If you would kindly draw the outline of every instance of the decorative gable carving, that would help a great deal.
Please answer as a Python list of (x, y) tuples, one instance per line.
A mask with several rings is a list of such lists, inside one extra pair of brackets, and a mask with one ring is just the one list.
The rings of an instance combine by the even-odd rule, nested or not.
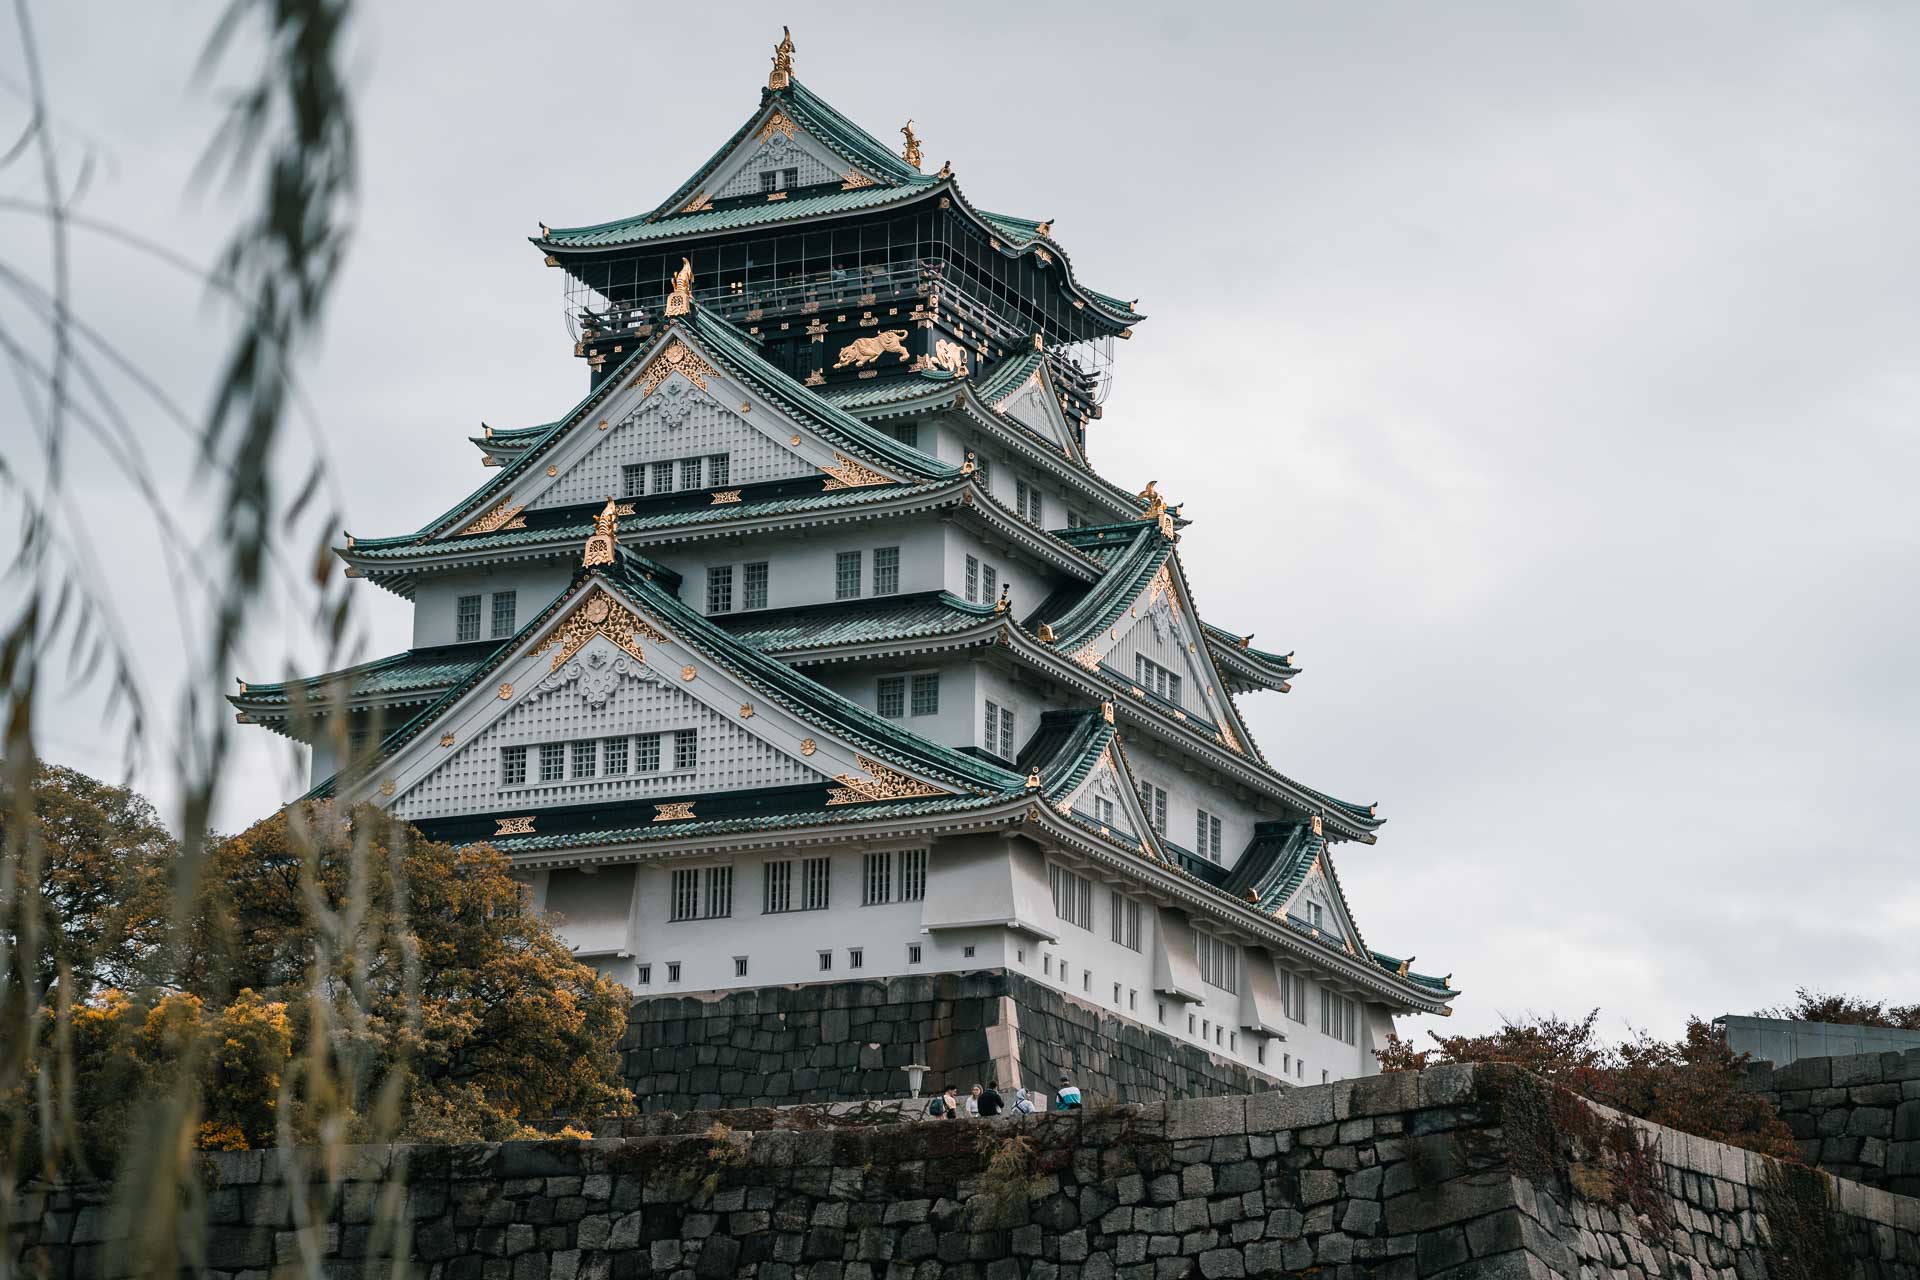
[(798, 170), (791, 185), (800, 187), (843, 182), (846, 164), (775, 106), (752, 133), (716, 166), (702, 185), (710, 200), (762, 194), (760, 173), (773, 170)]

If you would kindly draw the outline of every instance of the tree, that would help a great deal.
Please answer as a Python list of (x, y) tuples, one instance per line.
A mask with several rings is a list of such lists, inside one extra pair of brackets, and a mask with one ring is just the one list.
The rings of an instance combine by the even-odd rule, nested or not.
[(1642, 1032), (1619, 1046), (1607, 1046), (1595, 1036), (1598, 1008), (1575, 1022), (1548, 1016), (1509, 1021), (1492, 1035), (1443, 1037), (1430, 1032), (1435, 1048), (1420, 1051), (1395, 1035), (1377, 1055), (1385, 1071), (1416, 1070), (1443, 1062), (1496, 1062), (1513, 1064), (1604, 1105), (1659, 1124), (1784, 1159), (1798, 1159), (1792, 1135), (1771, 1103), (1762, 1095), (1744, 1090), (1744, 1077), (1749, 1055), (1732, 1053), (1719, 1027), (1691, 1018), (1682, 1040), (1665, 1043)]
[(1759, 1016), (1814, 1022), (1905, 1029), (1920, 1029), (1920, 1002), (1902, 1006), (1890, 1006), (1879, 1000), (1872, 1001), (1843, 994), (1832, 994), (1802, 987), (1796, 990), (1796, 1001), (1791, 1005), (1760, 1011)]

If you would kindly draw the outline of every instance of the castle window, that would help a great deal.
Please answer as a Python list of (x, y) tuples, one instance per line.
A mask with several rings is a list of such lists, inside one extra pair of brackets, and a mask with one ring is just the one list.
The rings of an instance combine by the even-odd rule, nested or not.
[(1307, 1021), (1306, 1004), (1306, 989), (1304, 980), (1300, 975), (1282, 970), (1279, 975), (1280, 979), (1283, 1011), (1288, 1018), (1302, 1024)]
[(1109, 826), (1113, 825), (1115, 820), (1115, 806), (1113, 801), (1105, 797), (1095, 796), (1093, 800), (1094, 817), (1098, 823)]
[(990, 565), (983, 565), (981, 577), (982, 593), (980, 603), (987, 604), (992, 604), (997, 602), (999, 590), (997, 569)]
[(502, 784), (510, 786), (522, 785), (526, 782), (527, 762), (527, 748), (523, 746), (504, 747), (501, 753), (502, 775)]
[(983, 746), (986, 750), (1010, 761), (1014, 758), (1014, 712), (1009, 708), (1003, 708), (993, 701), (985, 701)]
[(863, 967), (864, 955), (863, 948), (856, 947), (848, 949), (848, 969), (859, 969)]
[(978, 603), (978, 592), (980, 572), (980, 564), (976, 557), (970, 555), (965, 558), (965, 587), (964, 591), (965, 599), (969, 602)]
[(706, 905), (705, 914), (707, 918), (731, 917), (733, 868), (729, 865), (710, 867), (705, 869)]
[(673, 492), (674, 463), (670, 460), (651, 463), (651, 479), (650, 490), (654, 495)]
[(652, 966), (648, 964), (638, 964), (636, 970), (636, 985), (649, 985), (651, 981)]
[(919, 965), (922, 961), (922, 945), (916, 943), (907, 945), (907, 964), (912, 965)]
[(644, 496), (646, 489), (646, 464), (628, 464), (622, 466), (622, 496), (629, 498)]
[(707, 569), (707, 613), (711, 615), (733, 611), (733, 569), (731, 565), (712, 566)]
[(1320, 903), (1309, 903), (1310, 919), (1312, 926), (1317, 929), (1323, 925), (1323, 909)]
[(883, 718), (900, 719), (905, 714), (906, 678), (899, 676), (890, 676), (879, 679), (877, 689), (877, 711)]
[(742, 978), (748, 976), (748, 957), (742, 956), (734, 956), (735, 974), (736, 978)]
[(493, 593), (491, 603), (491, 637), (496, 638), (508, 637), (514, 632), (517, 609), (517, 591), (510, 590)]
[(576, 779), (593, 778), (597, 772), (597, 753), (598, 743), (594, 740), (582, 740), (571, 743), (572, 769), (572, 777)]
[(612, 776), (624, 775), (628, 772), (629, 760), (629, 739), (622, 737), (606, 739), (603, 744), (602, 759), (605, 774)]
[(1323, 987), (1321, 1005), (1321, 1033), (1351, 1045), (1358, 1043), (1358, 1003)]
[(678, 983), (681, 979), (681, 971), (682, 967), (681, 962), (669, 962), (667, 966), (667, 981), (671, 983)]
[(1228, 1047), (1230, 1051), (1237, 1051), (1237, 1032), (1230, 1032), (1228, 1039)]
[(717, 488), (727, 486), (730, 478), (730, 457), (726, 454), (716, 454), (707, 456), (708, 486)]
[(1090, 969), (1083, 968), (1083, 992), (1091, 994), (1091, 974)]
[(889, 852), (868, 852), (863, 857), (863, 905), (874, 905), (887, 903), (891, 900), (893, 855)]
[(457, 600), (456, 623), (456, 642), (464, 642), (478, 640), (481, 636), (481, 595), (462, 595)]
[(743, 565), (744, 609), (764, 609), (768, 604), (769, 566), (767, 562), (755, 562)]
[(1128, 994), (1128, 1007), (1130, 1012), (1137, 1011), (1137, 989), (1129, 989)]
[(764, 888), (763, 911), (770, 914), (791, 911), (792, 861), (770, 861), (764, 865)]
[(542, 783), (562, 781), (565, 776), (565, 749), (563, 744), (543, 744), (540, 748), (540, 770), (539, 779)]
[(1237, 946), (1203, 932), (1195, 930), (1196, 954), (1203, 982), (1230, 992), (1239, 991), (1238, 972), (1239, 951)]
[(975, 945), (967, 945), (963, 947), (963, 958), (971, 959), (975, 957), (976, 949)]
[(1049, 863), (1048, 868), (1050, 885), (1057, 917), (1088, 931), (1092, 926), (1092, 882), (1056, 864)]
[(1216, 863), (1222, 862), (1222, 826), (1220, 818), (1202, 809), (1197, 812), (1195, 853)]
[(831, 971), (833, 966), (832, 961), (832, 953), (829, 949), (818, 952), (818, 967), (821, 972)]
[(1190, 1035), (1195, 1034), (1196, 1028), (1196, 1015), (1189, 1013), (1187, 1020), (1188, 1022), (1188, 1032)]
[(830, 906), (830, 860), (825, 857), (806, 859), (802, 864), (803, 872), (803, 897), (802, 910), (824, 910)]
[(1111, 940), (1135, 951), (1141, 950), (1141, 910), (1139, 902), (1126, 897), (1118, 891), (1110, 891), (1111, 929)]
[(661, 764), (661, 735), (657, 733), (641, 734), (637, 740), (638, 748), (637, 768), (639, 772), (647, 773), (658, 772)]
[[(923, 849), (902, 851), (901, 856), (901, 901), (924, 901), (927, 875), (927, 851)], [(972, 955), (972, 949), (968, 947), (968, 954)]]
[(890, 434), (898, 441), (910, 447), (919, 448), (919, 424), (910, 422), (893, 426), (890, 430)]
[(1017, 513), (1037, 526), (1043, 525), (1044, 521), (1041, 491), (1038, 487), (1020, 479), (1017, 483)]
[(911, 676), (911, 690), (912, 694), (911, 711), (914, 716), (931, 715), (937, 714), (939, 710), (939, 675), (935, 673), (924, 673)]
[(1164, 790), (1142, 779), (1139, 784), (1140, 796), (1144, 812), (1155, 831), (1164, 835), (1166, 830), (1167, 795)]
[(697, 731), (692, 729), (674, 730), (674, 766), (676, 771), (693, 770), (698, 764), (697, 746)]
[(1181, 676), (1142, 655), (1136, 655), (1136, 681), (1145, 691), (1165, 700), (1178, 704), (1181, 700)]
[(1046, 952), (1043, 956), (1043, 976), (1051, 976), (1052, 968), (1051, 954)]
[(1117, 1008), (1121, 1001), (1122, 984), (1116, 982), (1113, 986), (1113, 1001)]
[(670, 921), (683, 921), (697, 918), (699, 914), (699, 897), (700, 871), (696, 869), (679, 869), (673, 871), (671, 876)]
[(1265, 1056), (1266, 1046), (1264, 1042), (1256, 1043), (1256, 1060), (1258, 1065), (1265, 1065)]
[(704, 458), (683, 458), (679, 462), (679, 489), (684, 490), (698, 489), (704, 487)]
[(875, 596), (898, 594), (900, 581), (899, 550), (898, 546), (878, 548), (874, 550), (872, 591)]
[(836, 599), (851, 599), (860, 597), (863, 553), (859, 551), (837, 552), (835, 566), (835, 585)]

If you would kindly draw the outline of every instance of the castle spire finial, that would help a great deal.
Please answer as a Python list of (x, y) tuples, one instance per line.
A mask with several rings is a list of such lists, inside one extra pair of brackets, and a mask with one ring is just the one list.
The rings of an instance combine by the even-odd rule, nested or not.
[(609, 496), (601, 512), (594, 517), (594, 532), (586, 542), (583, 557), (583, 567), (614, 563), (617, 529), (618, 505), (615, 499)]
[(791, 38), (790, 29), (783, 25), (783, 38), (776, 47), (773, 58), (773, 66), (768, 79), (768, 89), (773, 90), (785, 89), (791, 84), (792, 58), (795, 46)]
[(904, 135), (903, 159), (917, 171), (921, 169), (922, 161), (922, 151), (919, 139), (912, 129), (913, 120), (909, 119), (900, 131)]
[(684, 316), (690, 313), (692, 297), (693, 273), (689, 259), (683, 257), (682, 267), (672, 276), (671, 290), (665, 305), (665, 316), (670, 317)]

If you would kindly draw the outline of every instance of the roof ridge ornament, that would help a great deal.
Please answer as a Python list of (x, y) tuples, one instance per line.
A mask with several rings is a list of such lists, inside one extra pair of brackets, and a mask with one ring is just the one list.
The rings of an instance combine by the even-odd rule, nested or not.
[(911, 117), (900, 130), (905, 139), (902, 154), (902, 159), (916, 171), (920, 171), (922, 164), (922, 151), (919, 139), (912, 129), (913, 122)]
[(1052, 234), (1052, 224), (1053, 220), (1050, 218), (1036, 224), (1034, 230), (1036, 235), (1042, 237), (1051, 238)]
[(938, 180), (951, 180), (953, 176), (952, 166), (950, 160), (944, 161), (936, 176)]
[(594, 517), (595, 532), (587, 539), (583, 555), (583, 567), (614, 563), (619, 504), (610, 496), (601, 512)]
[(768, 80), (768, 90), (781, 90), (790, 87), (792, 68), (792, 58), (795, 48), (790, 32), (790, 28), (783, 24), (783, 38), (776, 46), (772, 60), (773, 64)]
[(993, 613), (1003, 615), (1009, 612), (1011, 607), (1009, 596), (1010, 584), (1003, 583), (1000, 595), (993, 608)]
[(682, 266), (672, 276), (671, 290), (665, 304), (665, 315), (670, 318), (689, 315), (691, 309), (692, 299), (693, 273), (689, 259), (683, 257)]

